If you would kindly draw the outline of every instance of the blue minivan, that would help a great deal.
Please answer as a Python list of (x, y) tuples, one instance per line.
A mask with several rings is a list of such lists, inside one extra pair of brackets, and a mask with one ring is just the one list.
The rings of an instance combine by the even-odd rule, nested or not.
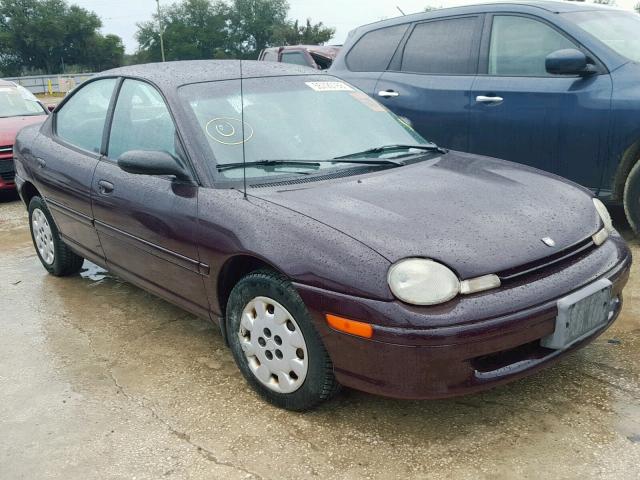
[(561, 175), (587, 187), (607, 202), (624, 204), (628, 220), (636, 232), (640, 230), (640, 14), (589, 4), (538, 1), (523, 3), (500, 3), (451, 8), (396, 18), (364, 26), (353, 31), (329, 72), (350, 82), (377, 99), (395, 113), (410, 120), (414, 128), (425, 137), (447, 148), (511, 160)]

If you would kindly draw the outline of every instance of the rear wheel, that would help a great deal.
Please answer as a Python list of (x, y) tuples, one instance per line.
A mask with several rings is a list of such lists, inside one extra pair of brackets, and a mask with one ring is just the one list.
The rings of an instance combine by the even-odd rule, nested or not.
[(80, 271), (84, 261), (84, 259), (70, 250), (68, 246), (61, 240), (57, 227), (45, 203), (41, 197), (36, 196), (31, 199), (29, 206), (29, 220), (32, 239), (38, 256), (45, 269), (50, 273), (56, 276), (65, 276), (74, 274)]
[(297, 411), (310, 409), (333, 395), (340, 388), (334, 377), (332, 363), (320, 338), (313, 325), (307, 309), (296, 291), (287, 279), (277, 273), (263, 270), (246, 275), (232, 290), (228, 303), (226, 320), (230, 346), (236, 362), (247, 381), (262, 397), (279, 407)]

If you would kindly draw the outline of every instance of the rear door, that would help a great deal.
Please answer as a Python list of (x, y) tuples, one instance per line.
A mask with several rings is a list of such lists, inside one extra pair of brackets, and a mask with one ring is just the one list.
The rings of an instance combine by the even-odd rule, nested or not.
[(92, 195), (95, 223), (109, 268), (146, 288), (170, 299), (184, 308), (200, 315), (207, 315), (208, 305), (204, 290), (203, 268), (200, 264), (195, 238), (198, 225), (197, 212), (198, 186), (166, 176), (137, 175), (125, 172), (118, 167), (117, 160), (123, 153), (133, 150), (165, 151), (185, 162), (173, 119), (163, 98), (153, 85), (137, 80), (127, 78), (122, 84), (115, 107), (109, 136), (107, 154), (99, 163), (94, 178)]
[(600, 185), (600, 163), (606, 154), (606, 140), (608, 135), (612, 84), (610, 76), (606, 72), (585, 77), (552, 75), (546, 72), (545, 59), (549, 54), (562, 49), (579, 49), (590, 55), (580, 45), (553, 25), (540, 18), (507, 13), (494, 15), (488, 20), (483, 43), (483, 59), (480, 72), (473, 86), (471, 115), (470, 148), (471, 152), (510, 160), (554, 172), (594, 189)]
[(373, 30), (364, 34), (349, 51), (343, 59), (337, 59), (335, 66), (330, 73), (334, 73), (373, 97), (376, 85), (381, 75), (388, 67), (392, 58), (409, 27), (409, 24), (402, 24)]
[(410, 120), (414, 128), (426, 138), (441, 146), (458, 150), (467, 150), (468, 144), (470, 93), (478, 65), (479, 47), (484, 15), (470, 15), (448, 18), (439, 18), (414, 24), (405, 41), (400, 47), (387, 71), (382, 74), (375, 88), (375, 97), (395, 113)]
[(117, 80), (113, 77), (88, 83), (80, 87), (54, 114), (52, 130), (49, 136), (40, 137), (45, 141), (39, 143), (35, 152), (37, 162), (34, 175), (38, 188), (44, 196), (64, 240), (88, 259), (101, 260), (104, 256), (93, 223), (90, 195), (93, 176), (99, 161), (107, 114)]

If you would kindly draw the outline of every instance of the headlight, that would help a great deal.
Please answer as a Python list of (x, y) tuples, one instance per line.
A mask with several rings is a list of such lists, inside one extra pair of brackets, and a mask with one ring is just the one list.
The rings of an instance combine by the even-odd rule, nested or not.
[(399, 299), (407, 303), (417, 305), (433, 305), (445, 302), (454, 298), (460, 291), (460, 283), (456, 275), (447, 267), (431, 260), (416, 258), (401, 261), (391, 266), (388, 275), (388, 283), (393, 294)]
[(593, 202), (596, 209), (599, 215), (603, 222), (605, 229), (611, 234), (614, 230), (612, 220), (608, 211), (605, 205), (597, 198), (593, 198)]

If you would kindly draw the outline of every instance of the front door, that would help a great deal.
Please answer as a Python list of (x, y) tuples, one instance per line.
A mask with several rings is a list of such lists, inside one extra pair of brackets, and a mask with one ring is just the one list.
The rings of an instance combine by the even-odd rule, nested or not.
[(410, 120), (414, 128), (425, 138), (443, 147), (466, 151), (468, 147), (470, 93), (476, 72), (483, 16), (474, 15), (432, 20), (415, 25), (405, 44), (401, 46), (388, 71), (382, 74), (375, 89), (375, 98), (395, 113)]
[(510, 160), (559, 174), (593, 189), (599, 188), (601, 176), (601, 162), (606, 156), (606, 142), (609, 126), (609, 108), (612, 90), (611, 77), (607, 74), (598, 74), (584, 77), (576, 76), (556, 76), (547, 73), (545, 63), (546, 56), (561, 49), (580, 49), (578, 45), (553, 26), (536, 18), (506, 14), (494, 16), (489, 35), (484, 73), (478, 75), (473, 85), (469, 150), (474, 153)]
[(164, 100), (154, 87), (142, 81), (127, 79), (122, 84), (114, 112), (106, 157), (99, 163), (94, 177), (92, 197), (95, 222), (109, 268), (146, 288), (170, 299), (184, 308), (200, 315), (207, 315), (209, 308), (204, 289), (204, 268), (200, 263), (195, 238), (198, 224), (197, 215), (198, 186), (164, 176), (137, 175), (125, 172), (118, 167), (117, 158), (124, 153), (133, 150), (164, 151), (180, 158), (175, 126)]
[(93, 223), (90, 195), (93, 176), (99, 162), (106, 117), (117, 80), (112, 78), (94, 81), (80, 87), (55, 113), (49, 134), (40, 136), (35, 144), (33, 153), (36, 158), (35, 180), (54, 218), (63, 240), (85, 257), (101, 263), (104, 257)]

